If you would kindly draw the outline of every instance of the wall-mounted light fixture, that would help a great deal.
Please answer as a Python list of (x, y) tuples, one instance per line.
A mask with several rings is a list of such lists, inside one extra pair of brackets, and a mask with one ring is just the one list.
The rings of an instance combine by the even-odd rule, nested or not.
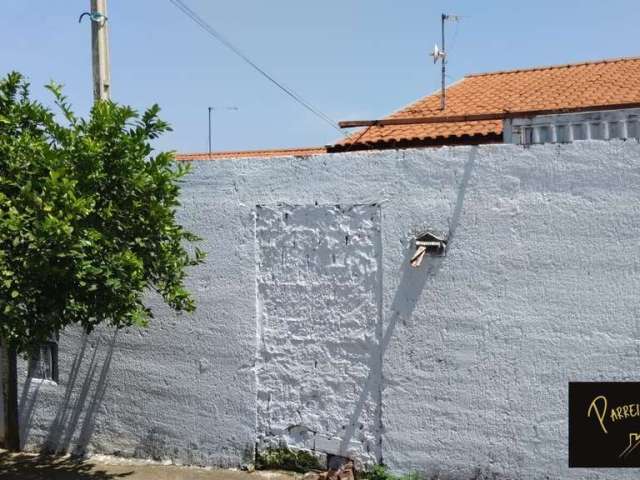
[(447, 244), (447, 236), (442, 234), (427, 231), (417, 236), (415, 241), (416, 251), (410, 261), (410, 265), (415, 268), (418, 268), (422, 263), (425, 256), (445, 256)]

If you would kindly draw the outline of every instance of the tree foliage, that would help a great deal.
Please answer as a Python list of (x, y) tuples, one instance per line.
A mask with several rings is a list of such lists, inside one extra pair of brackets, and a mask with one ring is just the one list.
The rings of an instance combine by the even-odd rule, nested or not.
[(156, 291), (169, 306), (178, 311), (192, 311), (195, 303), (184, 285), (186, 268), (201, 263), (204, 255), (197, 249), (192, 250), (185, 245), (198, 239), (176, 222), (176, 209), (179, 205), (179, 183), (189, 169), (174, 162), (173, 153), (154, 154), (150, 142), (171, 128), (158, 117), (159, 108), (156, 104), (141, 115), (129, 107), (103, 101), (96, 104), (87, 119), (77, 118), (57, 84), (47, 85), (60, 112), (55, 112), (30, 98), (29, 85), (19, 73), (12, 73), (0, 80), (0, 336), (19, 352), (26, 352), (69, 324), (78, 324), (90, 331), (98, 324), (105, 323), (118, 328), (146, 324), (152, 313), (142, 300), (149, 291)]

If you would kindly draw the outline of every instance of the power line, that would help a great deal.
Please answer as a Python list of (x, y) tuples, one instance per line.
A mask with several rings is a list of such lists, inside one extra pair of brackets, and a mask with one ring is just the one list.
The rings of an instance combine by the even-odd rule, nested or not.
[(342, 134), (343, 132), (334, 120), (304, 99), (298, 94), (285, 86), (279, 82), (271, 75), (258, 65), (216, 30), (194, 11), (181, 0), (169, 0), (172, 4), (197, 24), (202, 29), (229, 49), (262, 75), (264, 77), (306, 109), (321, 119)]

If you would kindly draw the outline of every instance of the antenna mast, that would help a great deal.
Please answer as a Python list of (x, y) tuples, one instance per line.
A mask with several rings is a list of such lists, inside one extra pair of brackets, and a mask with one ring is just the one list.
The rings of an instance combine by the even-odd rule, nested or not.
[(445, 110), (446, 102), (445, 96), (446, 94), (445, 80), (446, 72), (446, 59), (445, 36), (445, 22), (448, 17), (444, 12), (441, 16), (441, 37), (442, 45), (441, 68), (441, 90), (440, 109), (444, 111)]
[(442, 48), (440, 49), (436, 43), (432, 53), (429, 55), (433, 56), (435, 64), (439, 59), (441, 62), (441, 87), (440, 110), (445, 110), (446, 104), (446, 88), (445, 84), (446, 74), (446, 58), (447, 56), (445, 46), (445, 23), (447, 20), (454, 21), (458, 21), (459, 17), (454, 15), (450, 15), (443, 13), (441, 15), (441, 42)]

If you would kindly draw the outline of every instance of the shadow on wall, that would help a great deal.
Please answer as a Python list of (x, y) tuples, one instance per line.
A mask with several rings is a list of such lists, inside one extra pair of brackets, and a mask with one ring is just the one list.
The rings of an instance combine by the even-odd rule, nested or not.
[(62, 480), (112, 480), (129, 477), (133, 472), (114, 474), (97, 469), (91, 464), (67, 459), (51, 458), (46, 456), (10, 455), (5, 452), (0, 452), (0, 480), (18, 479), (41, 480), (55, 479)]
[[(378, 343), (378, 350), (373, 352), (368, 377), (364, 387), (359, 397), (354, 410), (351, 414), (340, 447), (340, 452), (346, 452), (355, 433), (359, 418), (369, 395), (376, 397), (378, 408), (377, 416), (379, 423), (377, 430), (377, 460), (382, 463), (382, 391), (384, 387), (383, 370), (384, 355), (393, 336), (397, 323), (400, 319), (404, 325), (411, 317), (425, 285), (436, 277), (446, 257), (429, 257), (424, 268), (414, 268), (410, 266), (410, 260), (415, 251), (410, 243), (405, 250), (401, 270), (401, 279), (389, 310), (388, 314), (383, 317), (377, 331)], [(449, 233), (447, 250), (451, 248), (461, 216), (468, 183), (475, 164), (477, 153), (477, 146), (470, 149), (469, 158), (465, 164), (452, 215), (449, 224)]]
[[(102, 346), (99, 338), (94, 346), (89, 346), (89, 337), (85, 332), (82, 339), (80, 348), (72, 363), (64, 393), (58, 405), (55, 418), (48, 428), (48, 434), (43, 444), (42, 451), (50, 453), (65, 453), (70, 451), (75, 454), (84, 453), (93, 433), (97, 414), (106, 392), (110, 368), (117, 335), (115, 331), (104, 347), (105, 352), (103, 360), (98, 357)], [(38, 400), (41, 381), (34, 389), (32, 380), (28, 378), (24, 385), (20, 401), (20, 420), (23, 442), (28, 443), (29, 435), (34, 419), (34, 413)], [(88, 349), (93, 349), (89, 363), (84, 367)]]

